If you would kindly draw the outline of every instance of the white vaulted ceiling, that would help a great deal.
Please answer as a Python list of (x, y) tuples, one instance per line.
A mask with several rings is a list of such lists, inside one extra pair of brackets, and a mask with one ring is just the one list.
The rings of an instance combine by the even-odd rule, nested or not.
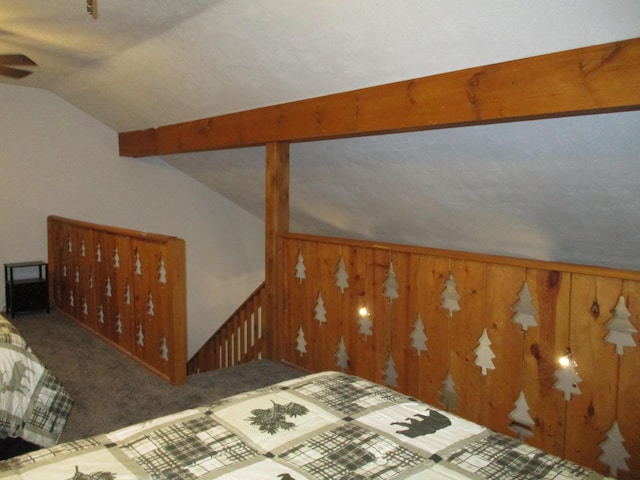
[[(541, 0), (537, 2), (436, 0), (270, 0), (252, 1), (98, 0), (97, 20), (86, 14), (86, 0), (4, 0), (0, 5), (0, 53), (25, 53), (38, 64), (26, 79), (0, 81), (49, 90), (119, 132), (148, 128), (477, 66), (640, 36), (640, 3), (636, 0)], [(560, 261), (640, 269), (640, 112), (622, 113), (491, 125), (291, 145), (291, 227), (298, 231)], [(264, 217), (264, 153), (262, 147), (166, 156), (165, 160), (259, 217)]]

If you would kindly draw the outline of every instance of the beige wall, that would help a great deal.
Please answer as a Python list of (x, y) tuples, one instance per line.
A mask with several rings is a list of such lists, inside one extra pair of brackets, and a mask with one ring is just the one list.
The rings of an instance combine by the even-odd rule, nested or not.
[[(210, 335), (264, 279), (264, 223), (158, 158), (136, 159), (119, 157), (117, 133), (53, 94), (38, 89), (0, 84), (0, 102), (3, 106), (0, 118), (0, 216), (2, 228), (0, 234), (0, 263), (46, 258), (46, 216), (53, 214), (85, 221), (176, 236), (185, 239), (187, 248), (188, 334), (189, 355), (193, 354)], [(6, 305), (3, 292), (0, 305)], [(0, 280), (4, 293), (4, 275)]]

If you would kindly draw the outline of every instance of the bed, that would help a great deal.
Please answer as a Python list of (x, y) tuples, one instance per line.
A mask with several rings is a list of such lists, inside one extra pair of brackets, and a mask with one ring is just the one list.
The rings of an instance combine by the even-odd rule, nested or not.
[(183, 479), (212, 478), (228, 480), (251, 479), (361, 479), (370, 478), (393, 479), (599, 479), (603, 477), (595, 472), (546, 453), (387, 388), (357, 377), (335, 372), (324, 372), (309, 375), (125, 428), (109, 433), (32, 452), (0, 463), (0, 478), (23, 479), (61, 479), (80, 478), (103, 479)]
[(33, 352), (14, 325), (0, 314), (0, 438), (21, 438), (26, 441), (42, 447), (50, 447), (57, 443), (65, 425), (74, 401), (66, 389), (51, 371), (47, 369)]

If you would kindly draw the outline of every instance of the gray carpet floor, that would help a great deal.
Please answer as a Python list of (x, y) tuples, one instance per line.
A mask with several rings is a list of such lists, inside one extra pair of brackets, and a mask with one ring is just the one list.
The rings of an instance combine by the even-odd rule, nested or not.
[(10, 320), (18, 329), (40, 359), (64, 384), (74, 399), (74, 406), (61, 438), (62, 442), (108, 432), (128, 425), (200, 405), (235, 394), (266, 386), (284, 380), (301, 376), (306, 373), (282, 363), (264, 360), (260, 360), (220, 370), (189, 376), (184, 386), (172, 386), (74, 321), (56, 311), (50, 313), (19, 315)]

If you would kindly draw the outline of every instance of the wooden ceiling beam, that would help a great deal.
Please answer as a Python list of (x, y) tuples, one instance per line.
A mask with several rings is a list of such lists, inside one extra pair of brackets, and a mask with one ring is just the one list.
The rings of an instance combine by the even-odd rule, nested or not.
[(628, 40), (489, 65), (378, 86), (144, 130), (119, 133), (120, 155), (138, 157), (261, 145), (271, 142), (296, 142), (503, 122), (631, 110), (640, 109), (640, 38)]

